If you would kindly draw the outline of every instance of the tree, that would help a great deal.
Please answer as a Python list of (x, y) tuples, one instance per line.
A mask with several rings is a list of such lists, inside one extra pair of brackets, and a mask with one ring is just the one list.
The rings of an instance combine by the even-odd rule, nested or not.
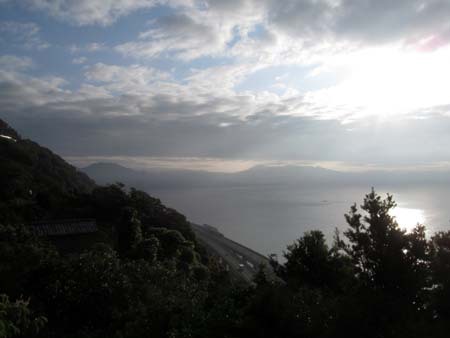
[(323, 234), (321, 231), (310, 231), (305, 234), (293, 244), (288, 246), (284, 256), (286, 260), (283, 271), (284, 278), (289, 284), (298, 286), (305, 285), (313, 287), (323, 287), (330, 281), (331, 277), (330, 253)]
[(379, 330), (387, 330), (381, 335), (388, 336), (407, 335), (415, 331), (425, 317), (426, 302), (423, 296), (425, 290), (428, 285), (427, 272), (429, 252), (425, 236), (425, 228), (419, 225), (409, 234), (404, 230), (400, 229), (394, 217), (390, 215), (390, 211), (397, 206), (392, 196), (388, 194), (384, 200), (372, 189), (371, 193), (367, 194), (361, 207), (366, 215), (359, 214), (356, 204), (352, 206), (350, 212), (345, 216), (350, 229), (344, 233), (348, 240), (348, 244), (341, 242), (341, 246), (350, 258), (355, 269), (358, 283), (357, 296), (360, 307), (356, 306), (366, 322), (361, 324), (367, 330), (364, 334), (374, 335), (381, 334)]
[(26, 286), (34, 272), (37, 271), (58, 256), (55, 250), (47, 243), (42, 242), (32, 234), (28, 228), (22, 225), (13, 226), (0, 224), (0, 290), (16, 298), (24, 293)]
[(160, 246), (159, 240), (154, 236), (152, 234), (150, 237), (143, 240), (137, 245), (135, 251), (134, 249), (133, 257), (143, 259), (151, 263), (155, 262), (158, 258), (158, 253)]
[(139, 219), (138, 219), (136, 210), (132, 208), (128, 207), (123, 209), (121, 220), (118, 226), (118, 251), (123, 254), (129, 254), (131, 250), (135, 250), (142, 240), (143, 240), (141, 224)]
[(21, 337), (31, 337), (36, 335), (44, 327), (47, 322), (46, 318), (42, 316), (34, 317), (29, 307), (29, 301), (21, 299), (11, 302), (8, 296), (0, 293), (0, 338)]
[(431, 274), (433, 286), (432, 291), (435, 316), (439, 319), (441, 323), (445, 323), (445, 328), (447, 332), (450, 327), (450, 249), (450, 231), (445, 232), (437, 232), (431, 239), (431, 254), (432, 258), (431, 265)]

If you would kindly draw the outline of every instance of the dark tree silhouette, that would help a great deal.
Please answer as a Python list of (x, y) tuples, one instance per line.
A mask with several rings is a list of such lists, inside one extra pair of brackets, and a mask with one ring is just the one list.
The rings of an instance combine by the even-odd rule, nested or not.
[(366, 333), (372, 336), (390, 336), (395, 337), (403, 334), (416, 335), (426, 315), (426, 300), (424, 296), (425, 289), (430, 286), (426, 274), (429, 251), (425, 236), (424, 227), (419, 225), (409, 234), (400, 228), (395, 219), (389, 212), (397, 206), (392, 196), (388, 194), (384, 200), (373, 190), (366, 196), (361, 207), (365, 214), (359, 213), (356, 204), (352, 206), (350, 212), (345, 216), (350, 229), (344, 232), (349, 244), (341, 242), (341, 246), (350, 258), (356, 271), (356, 276), (359, 283), (357, 297), (360, 301), (357, 308), (363, 316)]

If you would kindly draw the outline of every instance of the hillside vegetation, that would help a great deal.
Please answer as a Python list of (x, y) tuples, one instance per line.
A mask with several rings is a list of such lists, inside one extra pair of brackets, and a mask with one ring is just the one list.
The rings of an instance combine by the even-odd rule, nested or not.
[(0, 137), (0, 175), (1, 179), (0, 190), (1, 199), (0, 206), (0, 214), (3, 220), (28, 221), (53, 216), (51, 212), (56, 212), (71, 197), (90, 192), (95, 187), (95, 183), (86, 175), (67, 163), (63, 159), (47, 149), (30, 140), (23, 140), (18, 133), (5, 122), (0, 119), (0, 134), (12, 137), (11, 139)]
[[(347, 337), (447, 337), (450, 327), (450, 232), (425, 237), (425, 227), (420, 225), (410, 232), (402, 231), (389, 212), (396, 205), (391, 195), (383, 199), (373, 191), (366, 195), (360, 209), (354, 204), (346, 216), (348, 228), (342, 235), (337, 233), (330, 246), (321, 231), (312, 231), (304, 234), (285, 250), (283, 263), (278, 262), (275, 256), (270, 257), (280, 281), (267, 280), (262, 268), (256, 275), (252, 285), (235, 282), (216, 259), (209, 257), (199, 245), (185, 217), (144, 192), (118, 184), (99, 186), (50, 151), (28, 140), (22, 140), (9, 126), (9, 138), (0, 138), (0, 295), (0, 337), (136, 338), (141, 337)], [(36, 221), (63, 218), (96, 218), (101, 234), (90, 246), (80, 242), (80, 249), (68, 253), (55, 247), (51, 241), (33, 235), (29, 223)]]

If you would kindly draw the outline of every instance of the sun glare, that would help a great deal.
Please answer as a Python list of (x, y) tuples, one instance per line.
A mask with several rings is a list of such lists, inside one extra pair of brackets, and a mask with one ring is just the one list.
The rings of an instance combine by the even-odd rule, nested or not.
[(390, 212), (391, 216), (395, 217), (396, 220), (400, 227), (409, 231), (413, 229), (417, 224), (417, 223), (422, 224), (425, 222), (425, 215), (423, 210), (419, 209), (397, 207)]
[(343, 81), (335, 86), (309, 94), (312, 100), (331, 106), (345, 108), (344, 111), (352, 111), (358, 116), (377, 116), (383, 119), (394, 116), (417, 113), (418, 110), (450, 103), (447, 90), (450, 84), (450, 69), (447, 64), (450, 57), (450, 48), (445, 48), (432, 52), (422, 52), (414, 50), (406, 50), (398, 47), (388, 48), (371, 48), (332, 61), (330, 66), (323, 71), (328, 72), (336, 72), (336, 69), (344, 69), (345, 75)]

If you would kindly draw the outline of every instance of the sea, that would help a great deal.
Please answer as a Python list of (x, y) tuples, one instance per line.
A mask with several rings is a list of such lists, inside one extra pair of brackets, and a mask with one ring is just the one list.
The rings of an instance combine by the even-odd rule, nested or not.
[[(276, 185), (259, 185), (224, 187), (210, 187), (178, 189), (162, 189), (149, 191), (150, 194), (158, 197), (167, 205), (176, 209), (186, 215), (191, 222), (215, 226), (225, 236), (259, 252), (266, 255), (275, 253), (282, 259), (283, 251), (306, 231), (320, 230), (324, 233), (330, 244), (337, 228), (341, 234), (348, 228), (344, 216), (349, 210), (351, 205), (356, 203), (358, 207), (362, 204), (365, 195), (371, 191), (371, 186), (307, 187)], [(438, 231), (450, 231), (450, 186), (440, 186), (406, 185), (391, 187), (376, 187), (375, 190), (384, 198), (388, 192), (393, 195), (398, 205), (392, 212), (400, 226), (409, 232), (418, 223), (425, 225), (427, 230), (427, 236), (431, 236)]]

